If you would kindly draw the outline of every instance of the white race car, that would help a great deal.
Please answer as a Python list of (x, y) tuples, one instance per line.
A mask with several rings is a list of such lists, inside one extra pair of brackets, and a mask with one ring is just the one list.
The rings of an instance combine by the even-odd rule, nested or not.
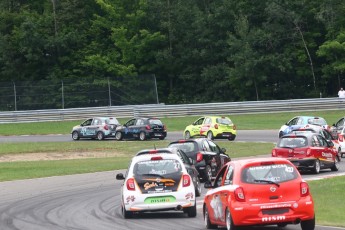
[(124, 180), (121, 192), (122, 202), (122, 213), (124, 218), (131, 218), (134, 213), (152, 211), (160, 211), (171, 210), (182, 211), (188, 214), (189, 217), (195, 217), (197, 214), (195, 193), (195, 189), (192, 180), (180, 158), (176, 154), (166, 153), (160, 153), (156, 150), (152, 150), (147, 154), (140, 155), (133, 157), (133, 158), (125, 176), (121, 173), (116, 175), (116, 180)]

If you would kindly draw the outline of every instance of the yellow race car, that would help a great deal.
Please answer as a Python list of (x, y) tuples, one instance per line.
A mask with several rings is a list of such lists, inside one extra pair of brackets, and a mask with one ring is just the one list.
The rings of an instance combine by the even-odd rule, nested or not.
[(184, 139), (188, 139), (192, 137), (203, 136), (207, 137), (210, 141), (216, 138), (221, 139), (227, 139), (231, 141), (235, 140), (237, 132), (236, 131), (236, 127), (233, 123), (229, 117), (219, 116), (206, 116), (198, 118), (193, 124), (187, 126), (184, 131)]

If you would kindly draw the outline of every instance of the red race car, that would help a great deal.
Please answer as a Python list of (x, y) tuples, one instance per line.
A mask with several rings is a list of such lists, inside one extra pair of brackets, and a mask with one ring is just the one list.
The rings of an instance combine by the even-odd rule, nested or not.
[(204, 199), (203, 210), (205, 224), (207, 229), (213, 229), (219, 226), (225, 227), (229, 230), (233, 230), (240, 226), (276, 225), (283, 227), (289, 224), (300, 224), (303, 230), (313, 230), (315, 226), (314, 202), (310, 193), (308, 184), (304, 181), (296, 167), (288, 160), (281, 158), (253, 158), (255, 159), (240, 160), (228, 162), (219, 172), (213, 184), (209, 181), (205, 182), (205, 187), (210, 189), (206, 194)]

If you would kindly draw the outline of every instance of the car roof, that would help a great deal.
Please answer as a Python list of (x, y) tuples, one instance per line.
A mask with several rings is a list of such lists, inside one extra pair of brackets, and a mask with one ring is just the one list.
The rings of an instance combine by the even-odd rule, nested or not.
[[(136, 163), (137, 162), (151, 160), (153, 156), (154, 157), (162, 157), (164, 159), (173, 159), (181, 161), (182, 165), (183, 164), (181, 160), (177, 154), (174, 154), (166, 152), (164, 153), (159, 153), (145, 154), (141, 154), (137, 155), (132, 158), (132, 163)], [(154, 149), (151, 150), (154, 151)], [(141, 152), (140, 150), (139, 152)]]
[(290, 161), (284, 158), (265, 157), (261, 157), (257, 158), (250, 158), (233, 161), (228, 162), (227, 165), (230, 164), (235, 164), (243, 167), (244, 166), (257, 165), (261, 165), (278, 164), (284, 163), (285, 164), (292, 164)]
[(283, 136), (280, 138), (284, 138), (299, 137), (305, 137), (310, 138), (312, 136), (317, 135), (321, 136), (317, 133), (306, 132), (302, 132), (297, 134), (293, 133), (290, 133)]
[(177, 148), (169, 147), (165, 148), (151, 149), (146, 149), (139, 151), (136, 155), (136, 156), (148, 154), (154, 154), (165, 153), (169, 154), (170, 152), (170, 154), (177, 150)]

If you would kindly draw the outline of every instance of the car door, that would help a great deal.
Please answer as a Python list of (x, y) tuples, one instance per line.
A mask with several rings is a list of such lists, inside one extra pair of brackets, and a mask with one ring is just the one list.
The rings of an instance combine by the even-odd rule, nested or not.
[(200, 131), (200, 135), (205, 136), (206, 136), (208, 131), (209, 131), (211, 127), (212, 121), (211, 117), (205, 117), (205, 118), (202, 124), (201, 125)]
[(136, 121), (136, 119), (131, 119), (127, 121), (124, 126), (124, 131), (123, 133), (125, 138), (131, 138), (133, 137), (133, 133), (134, 125)]
[(94, 119), (92, 118), (90, 119), (88, 119), (81, 124), (80, 137), (91, 137), (92, 131), (92, 124)]
[(333, 148), (333, 146), (330, 146), (326, 139), (319, 135), (315, 135), (317, 136), (313, 136), (318, 139), (317, 140), (319, 144), (320, 149), (317, 154), (321, 164), (321, 167), (330, 167), (334, 165), (335, 156), (335, 152)]
[(193, 123), (191, 130), (191, 136), (193, 136), (200, 135), (201, 131), (201, 125), (202, 125), (205, 118), (203, 117), (200, 118)]
[(337, 122), (334, 126), (336, 127), (337, 134), (338, 132), (339, 134), (344, 127), (345, 118), (342, 118), (338, 121)]

